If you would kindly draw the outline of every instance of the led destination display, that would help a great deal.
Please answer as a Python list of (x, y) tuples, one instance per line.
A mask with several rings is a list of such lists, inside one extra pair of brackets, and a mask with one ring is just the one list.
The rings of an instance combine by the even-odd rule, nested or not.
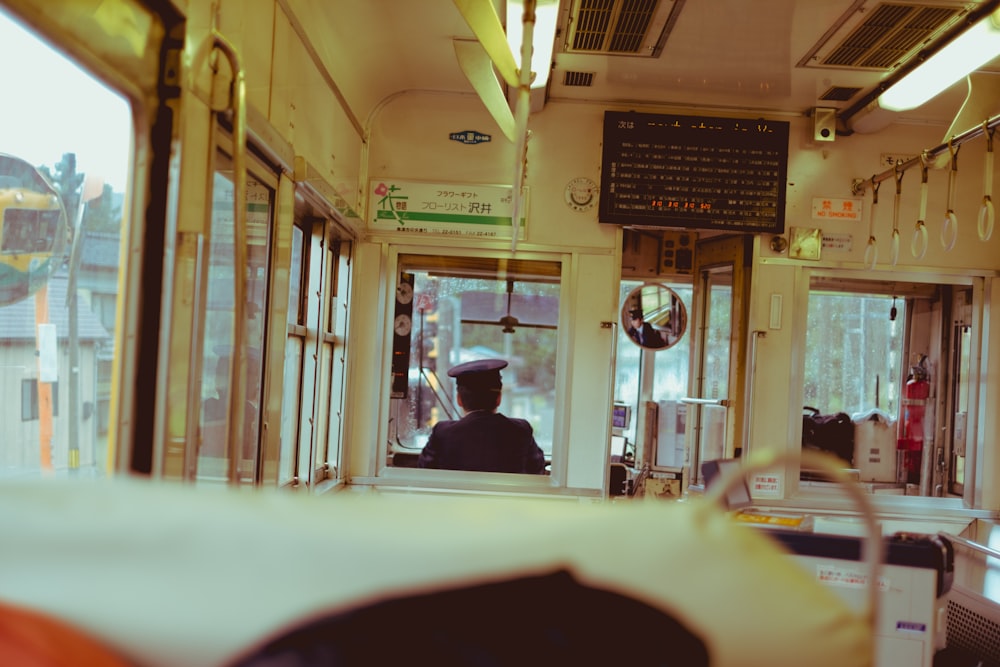
[(788, 151), (789, 123), (781, 121), (635, 113), (606, 111), (604, 121), (602, 167), (599, 206), (599, 222), (608, 224), (751, 232), (783, 233), (784, 228), (785, 191)]

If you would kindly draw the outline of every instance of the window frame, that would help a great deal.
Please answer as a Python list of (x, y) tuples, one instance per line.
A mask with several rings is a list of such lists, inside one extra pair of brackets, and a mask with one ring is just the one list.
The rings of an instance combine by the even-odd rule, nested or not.
[[(804, 400), (804, 383), (805, 345), (808, 316), (808, 306), (813, 277), (828, 284), (840, 280), (860, 286), (866, 282), (881, 285), (887, 283), (935, 285), (968, 288), (973, 293), (970, 306), (972, 338), (972, 361), (978, 360), (982, 364), (983, 327), (985, 322), (986, 281), (989, 276), (981, 272), (956, 270), (949, 272), (894, 271), (890, 278), (884, 273), (835, 267), (802, 267), (798, 272), (795, 297), (795, 316), (792, 322), (792, 338), (801, 342), (793, 349), (789, 417), (789, 434), (788, 451), (793, 454), (801, 444), (801, 406)], [(979, 481), (974, 472), (981, 455), (978, 444), (980, 380), (986, 369), (972, 362), (969, 370), (967, 399), (969, 407), (967, 425), (966, 483), (961, 497), (868, 495), (874, 504), (890, 506), (895, 509), (921, 511), (926, 508), (975, 510), (976, 485)], [(826, 489), (799, 485), (800, 467), (796, 464), (785, 468), (787, 489), (783, 500), (754, 498), (761, 504), (793, 504), (826, 508), (846, 504), (840, 494), (830, 494)], [(903, 359), (908, 359), (910, 342), (909, 336), (904, 342)], [(940, 350), (942, 355), (949, 355), (952, 349), (946, 346)], [(949, 384), (943, 391), (952, 391)]]
[[(39, 408), (38, 386), (41, 381), (37, 378), (22, 378), (21, 383), (21, 422), (25, 422), (38, 421), (40, 417)], [(59, 416), (59, 401), (58, 382), (51, 382), (52, 396), (52, 417), (55, 418)]]
[[(381, 330), (381, 374), (377, 434), (377, 443), (374, 449), (376, 482), (382, 484), (404, 484), (408, 486), (436, 489), (457, 489), (477, 491), (499, 491), (505, 493), (558, 493), (567, 491), (566, 474), (569, 454), (564, 435), (568, 429), (568, 412), (564, 389), (567, 385), (566, 371), (570, 344), (569, 329), (572, 315), (569, 308), (560, 308), (556, 333), (555, 385), (556, 399), (553, 416), (553, 445), (549, 475), (441, 470), (391, 466), (387, 464), (391, 402), (391, 369), (395, 299), (395, 278), (385, 291), (381, 312), (383, 326)], [(515, 260), (513, 252), (484, 249), (393, 244), (387, 248), (387, 275), (398, 276), (402, 268), (401, 256), (426, 256), (438, 259)], [(532, 252), (520, 250), (515, 259), (519, 262), (556, 262), (560, 268), (558, 279), (560, 303), (569, 303), (571, 276), (574, 270), (574, 258), (571, 253), (547, 252)]]

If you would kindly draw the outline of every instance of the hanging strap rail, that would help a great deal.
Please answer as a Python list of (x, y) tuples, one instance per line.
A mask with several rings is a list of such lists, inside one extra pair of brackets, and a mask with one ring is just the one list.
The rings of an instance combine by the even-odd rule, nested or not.
[[(915, 166), (923, 166), (932, 161), (940, 155), (955, 150), (961, 145), (970, 140), (986, 135), (1000, 125), (1000, 115), (994, 117), (980, 125), (965, 131), (951, 138), (951, 140), (935, 147), (924, 151), (918, 156), (905, 161), (898, 165), (899, 171), (904, 171)], [(867, 187), (888, 179), (896, 177), (897, 167), (893, 167), (873, 176), (869, 179), (860, 179), (855, 181), (852, 186), (852, 192), (856, 195), (863, 194)]]

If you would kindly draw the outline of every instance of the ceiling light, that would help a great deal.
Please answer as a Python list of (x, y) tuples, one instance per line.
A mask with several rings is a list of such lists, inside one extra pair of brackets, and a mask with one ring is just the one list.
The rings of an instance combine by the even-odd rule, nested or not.
[(904, 111), (918, 107), (973, 71), (1000, 55), (1000, 28), (997, 10), (972, 26), (880, 95), (877, 102), (881, 108), (897, 111)]
[[(535, 0), (535, 17), (532, 44), (531, 71), (535, 74), (530, 85), (531, 89), (543, 88), (547, 85), (552, 59), (555, 36), (558, 19), (559, 4), (558, 0)], [(507, 0), (507, 38), (516, 59), (519, 63), (523, 36), (523, 18), (525, 1), (521, 0)]]

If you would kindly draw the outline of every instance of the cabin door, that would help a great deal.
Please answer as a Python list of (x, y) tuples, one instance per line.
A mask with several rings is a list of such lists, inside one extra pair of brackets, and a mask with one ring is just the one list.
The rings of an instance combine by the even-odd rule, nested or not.
[(746, 379), (747, 339), (746, 329), (752, 235), (737, 235), (699, 241), (695, 255), (692, 325), (693, 349), (689, 379), (689, 395), (682, 400), (688, 404), (688, 446), (691, 453), (691, 483), (702, 484), (701, 465), (706, 460), (737, 457), (742, 453), (742, 440), (746, 431), (744, 420), (746, 412), (744, 385)]

